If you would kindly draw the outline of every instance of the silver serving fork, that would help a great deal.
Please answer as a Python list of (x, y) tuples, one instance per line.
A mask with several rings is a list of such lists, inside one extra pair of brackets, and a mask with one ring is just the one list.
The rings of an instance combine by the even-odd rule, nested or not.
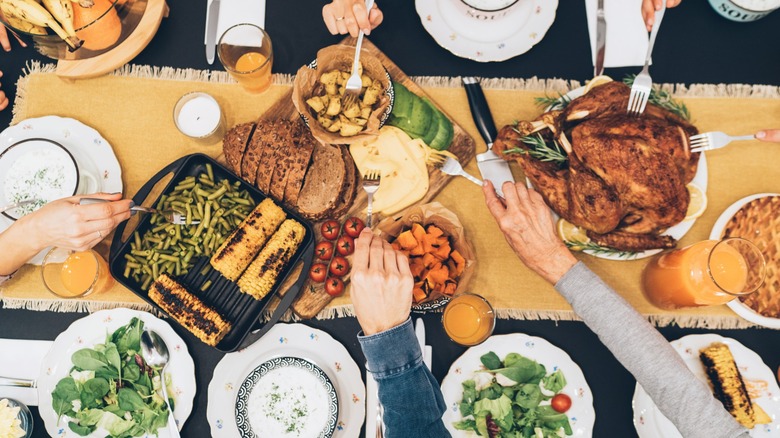
[(663, 18), (666, 8), (666, 2), (662, 2), (662, 8), (655, 12), (654, 23), (651, 31), (649, 43), (644, 66), (642, 71), (635, 77), (631, 90), (627, 110), (628, 114), (637, 116), (641, 115), (644, 111), (649, 98), (652, 87), (652, 80), (649, 74), (649, 65), (655, 40)]
[(441, 165), (440, 169), (443, 173), (454, 176), (462, 176), (466, 178), (470, 181), (482, 187), (483, 182), (477, 178), (471, 175), (464, 171), (460, 163), (456, 160), (448, 156)]
[[(133, 205), (130, 209), (132, 211), (137, 211), (154, 214), (159, 214), (169, 223), (177, 225), (187, 225), (186, 215), (173, 209), (159, 210), (152, 208)], [(79, 202), (80, 205), (89, 205), (99, 203), (105, 203), (109, 201), (102, 199), (94, 198), (81, 198)], [(200, 224), (200, 220), (191, 220), (188, 225), (196, 225)]]
[[(356, 46), (351, 75), (345, 85), (343, 104), (343, 108), (347, 108), (356, 103), (362, 90), (362, 79), (358, 69), (360, 55), (364, 34), (361, 29), (357, 38)], [(370, 12), (375, 0), (366, 0), (366, 10)]]
[(755, 135), (731, 136), (723, 132), (717, 131), (714, 132), (709, 132), (696, 135), (690, 137), (691, 154), (692, 153), (702, 152), (721, 148), (733, 141), (738, 141), (751, 140), (755, 139)]
[(368, 197), (367, 214), (366, 225), (370, 228), (372, 224), (373, 202), (373, 195), (379, 188), (381, 177), (380, 171), (375, 169), (369, 169), (363, 176), (363, 182), (362, 186)]

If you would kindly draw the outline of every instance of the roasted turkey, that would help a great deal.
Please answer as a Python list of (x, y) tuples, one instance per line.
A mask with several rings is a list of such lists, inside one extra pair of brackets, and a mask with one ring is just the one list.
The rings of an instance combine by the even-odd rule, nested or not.
[[(595, 87), (583, 96), (572, 100), (564, 110), (544, 113), (534, 121), (522, 121), (501, 129), (493, 148), (505, 159), (517, 161), (534, 186), (557, 214), (573, 224), (584, 229), (595, 244), (623, 251), (638, 251), (676, 246), (675, 239), (661, 234), (668, 228), (684, 219), (689, 202), (689, 194), (685, 186), (695, 177), (699, 153), (691, 154), (688, 138), (699, 131), (686, 120), (664, 109), (649, 104), (641, 117), (628, 116), (626, 112), (630, 90), (624, 83), (612, 81)], [(555, 141), (568, 153), (566, 162), (546, 162), (529, 152), (535, 147), (520, 139), (538, 134), (549, 144)]]

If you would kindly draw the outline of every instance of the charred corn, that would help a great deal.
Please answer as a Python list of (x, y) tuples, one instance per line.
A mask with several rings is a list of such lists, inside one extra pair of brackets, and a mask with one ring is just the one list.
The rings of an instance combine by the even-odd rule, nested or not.
[(712, 386), (714, 395), (741, 425), (752, 429), (756, 423), (754, 410), (745, 385), (730, 350), (726, 344), (716, 342), (700, 350), (700, 359), (705, 367), (705, 371)]
[(284, 222), (240, 278), (238, 284), (241, 292), (251, 295), (256, 299), (261, 299), (272, 290), (282, 269), (291, 259), (304, 238), (305, 230), (301, 224), (289, 218)]
[(148, 296), (171, 316), (206, 344), (214, 346), (231, 330), (231, 324), (215, 311), (207, 306), (197, 297), (189, 292), (179, 283), (166, 274), (161, 274), (151, 286), (148, 292)]
[(212, 266), (229, 280), (236, 281), (250, 264), (252, 260), (266, 243), (286, 217), (284, 211), (273, 202), (270, 198), (266, 198), (255, 208), (229, 236), (217, 250), (210, 260)]

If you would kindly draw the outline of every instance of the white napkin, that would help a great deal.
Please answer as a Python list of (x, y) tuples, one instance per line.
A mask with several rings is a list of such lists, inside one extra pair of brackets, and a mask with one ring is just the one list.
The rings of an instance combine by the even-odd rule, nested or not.
[[(0, 350), (2, 354), (0, 358), (0, 376), (5, 377), (38, 380), (43, 359), (51, 347), (52, 341), (4, 339), (0, 338)], [(0, 398), (13, 398), (27, 405), (38, 405), (37, 389), (5, 386), (0, 386)]]
[[(646, 29), (641, 13), (642, 0), (604, 0), (604, 8), (606, 23), (606, 45), (604, 66), (609, 68), (614, 67), (643, 66), (649, 42), (649, 34)], [(592, 61), (595, 67), (596, 51), (596, 34), (597, 8), (598, 0), (586, 0), (586, 8), (590, 40), (592, 52)]]
[(266, 12), (266, 0), (220, 0), (216, 42), (218, 43), (221, 36), (231, 26), (242, 23), (254, 24), (264, 29)]

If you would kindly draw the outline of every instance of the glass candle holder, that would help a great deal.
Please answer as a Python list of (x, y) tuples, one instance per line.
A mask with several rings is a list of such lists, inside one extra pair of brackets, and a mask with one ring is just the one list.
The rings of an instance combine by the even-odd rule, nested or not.
[(181, 97), (174, 107), (173, 118), (177, 129), (183, 134), (203, 144), (212, 144), (222, 140), (224, 136), (226, 123), (224, 115), (218, 102), (209, 94), (202, 92), (192, 92)]

